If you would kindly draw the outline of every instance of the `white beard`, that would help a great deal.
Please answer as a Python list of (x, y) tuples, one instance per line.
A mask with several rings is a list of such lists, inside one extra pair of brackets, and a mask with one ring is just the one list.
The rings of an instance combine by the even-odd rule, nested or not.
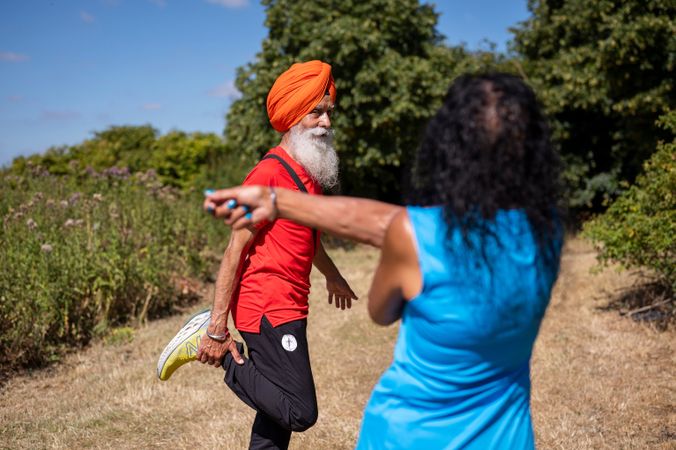
[(338, 184), (338, 167), (339, 159), (333, 145), (333, 130), (320, 127), (308, 129), (303, 129), (299, 124), (291, 128), (289, 138), (289, 151), (291, 155), (308, 173), (317, 182), (325, 189), (330, 189), (334, 187)]

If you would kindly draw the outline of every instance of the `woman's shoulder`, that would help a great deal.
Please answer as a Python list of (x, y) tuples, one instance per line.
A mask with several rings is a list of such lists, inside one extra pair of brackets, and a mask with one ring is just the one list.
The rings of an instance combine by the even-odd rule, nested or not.
[(414, 234), (410, 220), (408, 208), (406, 208), (395, 214), (390, 223), (386, 232), (384, 244), (394, 253), (403, 254), (408, 253), (412, 246), (414, 237)]
[(411, 223), (409, 216), (409, 211), (406, 209), (401, 209), (392, 219), (387, 229), (383, 245), (383, 254), (394, 260), (404, 263), (404, 264), (417, 263), (417, 245), (415, 232)]

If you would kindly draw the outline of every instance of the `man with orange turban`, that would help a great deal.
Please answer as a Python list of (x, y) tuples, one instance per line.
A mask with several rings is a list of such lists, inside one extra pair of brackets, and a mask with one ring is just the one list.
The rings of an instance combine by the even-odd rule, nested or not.
[[(225, 370), (225, 381), (238, 397), (257, 411), (252, 430), (250, 448), (287, 448), (293, 431), (305, 431), (317, 421), (317, 401), (309, 357), (306, 333), (310, 284), (309, 276), (313, 264), (325, 276), (329, 302), (342, 310), (351, 307), (351, 301), (357, 298), (324, 249), (318, 231), (286, 220), (258, 224), (255, 228), (233, 231), (219, 269), (212, 310), (188, 322), (168, 347), (167, 354), (193, 343), (200, 342), (197, 354), (186, 358), (161, 358), (158, 370), (161, 379), (167, 379), (179, 365), (191, 359), (214, 365), (222, 365)], [(282, 135), (280, 144), (271, 149), (246, 177), (244, 184), (282, 187), (318, 195), (337, 183), (338, 158), (332, 144), (331, 116), (337, 96), (330, 66), (320, 60), (294, 64), (274, 82), (267, 99), (267, 110), (271, 125)], [(248, 346), (248, 358), (243, 357), (243, 345), (233, 341), (226, 326), (230, 310), (235, 326)], [(214, 408), (222, 408), (214, 398)]]

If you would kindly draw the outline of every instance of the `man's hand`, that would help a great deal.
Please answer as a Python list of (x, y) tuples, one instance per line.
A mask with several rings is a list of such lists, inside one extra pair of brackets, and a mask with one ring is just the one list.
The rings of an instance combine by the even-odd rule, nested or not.
[(343, 310), (352, 306), (352, 300), (359, 300), (346, 281), (342, 276), (339, 275), (335, 277), (326, 278), (326, 285), (328, 293), (328, 301), (330, 305), (335, 299), (335, 307)]
[(234, 360), (240, 365), (244, 363), (242, 356), (241, 356), (231, 335), (228, 335), (226, 341), (220, 342), (210, 338), (205, 334), (201, 340), (197, 355), (197, 361), (216, 366), (220, 365), (225, 355), (229, 351), (232, 355)]

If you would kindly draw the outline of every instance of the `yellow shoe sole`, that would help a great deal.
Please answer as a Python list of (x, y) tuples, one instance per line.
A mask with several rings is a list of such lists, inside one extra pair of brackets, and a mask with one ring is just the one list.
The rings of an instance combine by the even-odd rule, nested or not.
[(165, 381), (182, 365), (195, 360), (202, 336), (206, 333), (206, 330), (210, 321), (210, 310), (204, 310), (192, 316), (179, 331), (163, 350), (159, 358), (157, 366), (157, 375), (160, 380)]

